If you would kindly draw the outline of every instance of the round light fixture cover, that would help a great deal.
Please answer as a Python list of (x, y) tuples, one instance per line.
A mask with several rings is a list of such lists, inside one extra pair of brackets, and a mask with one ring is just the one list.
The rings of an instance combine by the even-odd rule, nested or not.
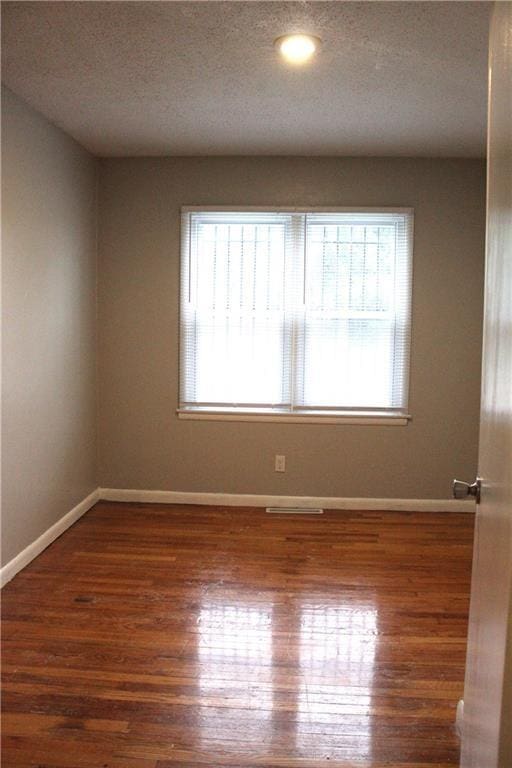
[(307, 63), (319, 48), (321, 44), (321, 39), (316, 36), (304, 33), (296, 33), (280, 36), (273, 43), (279, 51), (282, 57), (289, 63), (296, 65), (301, 65)]

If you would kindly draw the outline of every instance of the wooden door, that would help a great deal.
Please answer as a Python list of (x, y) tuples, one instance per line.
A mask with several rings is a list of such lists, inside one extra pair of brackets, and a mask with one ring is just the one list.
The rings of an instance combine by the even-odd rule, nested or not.
[(480, 436), (479, 473), (482, 479), (481, 503), (477, 508), (463, 721), (461, 765), (465, 768), (511, 768), (512, 764), (512, 2), (496, 2), (493, 9), (490, 34), (487, 225), (483, 365)]

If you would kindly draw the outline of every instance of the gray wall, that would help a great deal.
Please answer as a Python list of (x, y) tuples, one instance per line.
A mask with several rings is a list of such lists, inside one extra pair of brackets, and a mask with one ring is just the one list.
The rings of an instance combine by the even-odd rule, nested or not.
[[(191, 491), (371, 497), (448, 498), (452, 476), (473, 480), (477, 465), (485, 205), (484, 161), (369, 158), (160, 158), (101, 160), (100, 187), (99, 292), (99, 482), (106, 487)], [(179, 209), (183, 205), (414, 206), (415, 216), (413, 323), (410, 404), (413, 421), (406, 427), (179, 421), (175, 415), (178, 389)], [(287, 473), (275, 474), (272, 466), (276, 452), (287, 455)]]
[(73, 141), (3, 87), (2, 92), (2, 236), (3, 264), (2, 308), (3, 319), (2, 486), (3, 564), (11, 559), (97, 487), (96, 476), (96, 219), (97, 161)]

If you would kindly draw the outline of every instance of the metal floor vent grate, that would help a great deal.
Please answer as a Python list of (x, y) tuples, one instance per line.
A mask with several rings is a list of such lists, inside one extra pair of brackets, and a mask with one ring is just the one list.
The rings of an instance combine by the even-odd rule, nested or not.
[(318, 515), (323, 514), (324, 510), (320, 508), (287, 507), (267, 507), (266, 512), (270, 514), (284, 514), (307, 515)]

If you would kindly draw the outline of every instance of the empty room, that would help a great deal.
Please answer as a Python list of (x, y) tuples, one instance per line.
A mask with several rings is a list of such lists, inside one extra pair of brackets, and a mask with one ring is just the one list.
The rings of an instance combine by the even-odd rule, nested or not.
[(499, 2), (97, 1), (2, 1), (2, 767), (26, 768), (512, 768), (512, 2)]

